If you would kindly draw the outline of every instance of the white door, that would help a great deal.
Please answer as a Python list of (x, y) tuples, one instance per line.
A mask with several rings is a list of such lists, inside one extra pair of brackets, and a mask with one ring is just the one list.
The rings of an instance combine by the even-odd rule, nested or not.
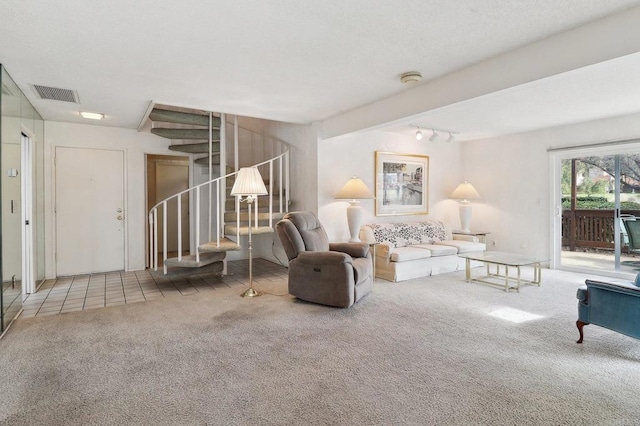
[(125, 246), (124, 225), (125, 221), (124, 202), (124, 151), (57, 147), (55, 160), (56, 178), (56, 264), (58, 276), (124, 270)]

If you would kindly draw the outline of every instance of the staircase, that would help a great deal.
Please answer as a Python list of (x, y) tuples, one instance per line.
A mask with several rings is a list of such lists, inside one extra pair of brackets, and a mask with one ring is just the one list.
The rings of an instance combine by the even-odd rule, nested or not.
[[(156, 105), (149, 115), (152, 125), (151, 133), (172, 140), (169, 150), (178, 151), (194, 157), (194, 163), (208, 168), (209, 177), (207, 181), (158, 202), (149, 212), (150, 268), (154, 274), (176, 277), (207, 273), (216, 274), (226, 274), (226, 252), (240, 250), (241, 237), (248, 234), (248, 206), (229, 195), (239, 168), (239, 128), (237, 116), (232, 122), (233, 136), (227, 138), (229, 124), (225, 114), (206, 113), (194, 110), (175, 109)], [(274, 232), (274, 224), (288, 211), (289, 199), (289, 156), (286, 143), (259, 135), (263, 142), (269, 140), (281, 153), (256, 164), (265, 182), (268, 194), (257, 198), (257, 207), (252, 212), (251, 235), (270, 234)], [(190, 203), (191, 246), (188, 255), (182, 254), (188, 249), (182, 246), (182, 204), (186, 202)], [(173, 257), (168, 250), (167, 232), (172, 227), (176, 228), (178, 248)], [(233, 165), (227, 165), (227, 157), (233, 157)], [(162, 231), (162, 238), (158, 237), (159, 226)], [(170, 211), (176, 211), (175, 217), (171, 217)], [(221, 176), (223, 170), (228, 173)]]

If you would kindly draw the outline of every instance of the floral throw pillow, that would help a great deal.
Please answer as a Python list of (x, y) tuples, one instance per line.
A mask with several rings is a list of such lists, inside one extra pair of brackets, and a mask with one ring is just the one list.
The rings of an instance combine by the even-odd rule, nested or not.
[(404, 247), (415, 244), (431, 244), (435, 241), (443, 241), (445, 238), (445, 230), (442, 222), (436, 221), (422, 221), (424, 222), (372, 224), (368, 225), (372, 230), (377, 243), (386, 243), (394, 247)]

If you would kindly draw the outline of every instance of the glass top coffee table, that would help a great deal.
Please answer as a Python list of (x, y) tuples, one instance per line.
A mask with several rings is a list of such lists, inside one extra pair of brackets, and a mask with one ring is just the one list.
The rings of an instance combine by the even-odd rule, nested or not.
[[(478, 252), (459, 254), (458, 256), (466, 259), (466, 278), (467, 282), (475, 281), (493, 285), (498, 285), (504, 288), (507, 292), (512, 289), (519, 291), (521, 285), (527, 284), (540, 286), (541, 280), (541, 261), (535, 258), (522, 255), (492, 251), (487, 251), (483, 252)], [(471, 260), (485, 263), (487, 272), (486, 276), (471, 278)], [(533, 267), (533, 280), (525, 280), (521, 278), (521, 267), (528, 266)], [(509, 276), (509, 270), (517, 269), (516, 276)], [(495, 272), (491, 272), (490, 268), (491, 264), (495, 266)], [(501, 273), (501, 267), (504, 267), (504, 274)]]

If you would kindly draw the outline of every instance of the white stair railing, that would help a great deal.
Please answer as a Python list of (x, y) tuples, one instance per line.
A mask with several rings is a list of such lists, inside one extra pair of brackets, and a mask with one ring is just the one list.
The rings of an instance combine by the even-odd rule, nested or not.
[[(214, 226), (216, 236), (215, 243), (219, 248), (224, 237), (224, 216), (226, 209), (226, 179), (235, 176), (238, 170), (228, 174), (208, 181), (173, 195), (159, 202), (149, 210), (149, 220), (150, 253), (149, 262), (150, 267), (157, 271), (159, 263), (158, 238), (158, 222), (159, 210), (162, 214), (162, 239), (161, 244), (164, 273), (167, 274), (168, 244), (168, 229), (170, 222), (177, 227), (177, 258), (182, 261), (182, 217), (181, 213), (183, 198), (195, 196), (195, 207), (194, 220), (190, 222), (194, 228), (195, 242), (191, 247), (195, 247), (195, 256), (196, 262), (200, 262), (200, 253), (198, 248), (201, 244), (201, 219), (202, 213), (201, 192), (204, 188), (210, 194), (206, 209), (204, 213), (210, 217), (215, 216), (215, 220), (209, 220), (207, 236), (212, 236)], [(277, 195), (279, 199), (279, 213), (286, 213), (290, 202), (289, 157), (289, 150), (270, 159), (254, 165), (254, 167), (262, 168), (261, 172), (264, 177), (267, 172), (270, 180), (267, 197), (269, 197), (269, 226), (273, 228), (274, 200), (274, 171), (277, 171)], [(237, 228), (236, 237), (239, 241), (240, 213), (239, 204), (236, 199), (235, 210)], [(171, 203), (176, 203), (177, 213), (175, 220), (168, 219), (168, 209)], [(256, 208), (254, 225), (258, 225), (258, 208)], [(214, 215), (211, 209), (215, 209), (216, 214)]]

